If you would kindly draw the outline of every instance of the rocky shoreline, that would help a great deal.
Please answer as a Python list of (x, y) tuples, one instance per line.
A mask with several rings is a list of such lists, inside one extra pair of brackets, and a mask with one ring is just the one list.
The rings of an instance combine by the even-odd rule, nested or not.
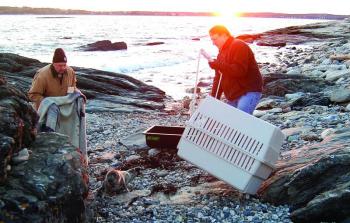
[[(165, 108), (144, 106), (146, 99), (137, 98), (139, 111), (132, 107), (124, 110), (90, 110), (87, 115), (87, 126), (89, 165), (89, 193), (85, 201), (85, 222), (92, 222), (319, 222), (324, 221), (348, 222), (350, 218), (349, 196), (350, 186), (350, 67), (350, 44), (349, 39), (350, 19), (295, 27), (290, 27), (248, 37), (255, 43), (262, 45), (278, 46), (274, 52), (275, 62), (258, 64), (264, 75), (265, 87), (262, 98), (254, 115), (281, 128), (286, 136), (286, 140), (282, 147), (276, 170), (263, 184), (256, 196), (246, 196), (202, 170), (179, 158), (175, 149), (158, 149), (150, 148), (146, 145), (143, 131), (153, 125), (182, 126), (188, 121), (187, 109), (181, 106), (183, 102), (168, 101), (161, 92), (151, 88), (149, 96), (159, 99), (153, 101), (167, 104)], [(105, 176), (110, 169), (129, 171), (134, 178), (126, 185), (130, 191), (121, 191), (112, 197), (100, 192)], [(16, 78), (8, 72), (6, 77)], [(132, 105), (132, 101), (125, 104)]]
[[(350, 125), (349, 101), (350, 81), (349, 59), (331, 59), (336, 55), (349, 55), (350, 51), (349, 35), (346, 30), (350, 25), (350, 20), (345, 21), (294, 27), (268, 32), (255, 37), (259, 41), (284, 41), (286, 46), (275, 49), (275, 59), (281, 63), (259, 64), (265, 76), (265, 87), (264, 96), (254, 115), (281, 128), (287, 137), (286, 141), (283, 145), (281, 157), (277, 165), (277, 170), (262, 187), (258, 196), (243, 197), (234, 189), (211, 176), (207, 173), (178, 158), (176, 152), (168, 149), (158, 150), (148, 148), (145, 144), (141, 132), (152, 125), (166, 125), (171, 126), (184, 125), (188, 117), (179, 110), (172, 111), (171, 115), (162, 113), (142, 114), (129, 114), (99, 113), (91, 114), (89, 126), (94, 128), (88, 133), (91, 162), (90, 166), (92, 199), (89, 205), (97, 210), (97, 222), (292, 222), (345, 221), (350, 218), (348, 206), (338, 206), (347, 202), (349, 184), (343, 179), (349, 179), (349, 166), (348, 162), (349, 148), (346, 144), (346, 132)], [(141, 166), (130, 186), (133, 191), (110, 197), (94, 197), (95, 192), (101, 185), (108, 168), (126, 170)], [(327, 198), (332, 194), (338, 199), (328, 200), (326, 205), (319, 201), (321, 197)], [(330, 157), (340, 157), (341, 161), (319, 161)], [(307, 154), (319, 149), (318, 153), (308, 157)], [(298, 175), (301, 170), (305, 171), (304, 175), (305, 179)], [(317, 179), (315, 184), (308, 183), (309, 179)], [(305, 160), (295, 159), (300, 153)], [(345, 145), (341, 153), (338, 144)], [(120, 126), (128, 126), (121, 131)], [(320, 168), (324, 164), (329, 168)], [(157, 163), (153, 160), (164, 160)], [(332, 141), (326, 146), (320, 146)], [(343, 168), (347, 171), (338, 171)], [(318, 191), (314, 193), (309, 190)]]

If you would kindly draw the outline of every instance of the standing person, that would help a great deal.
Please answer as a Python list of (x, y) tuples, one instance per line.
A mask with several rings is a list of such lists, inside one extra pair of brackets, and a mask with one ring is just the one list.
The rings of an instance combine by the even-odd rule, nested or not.
[(233, 37), (225, 26), (220, 25), (216, 25), (209, 30), (209, 34), (212, 41), (219, 51), (217, 58), (208, 62), (210, 67), (215, 70), (215, 75), (211, 95), (220, 99), (223, 92), (228, 101), (227, 103), (247, 113), (252, 114), (262, 95), (263, 80), (253, 53), (249, 46), (244, 42)]
[(39, 120), (38, 127), (41, 132), (58, 132), (69, 136), (73, 145), (80, 149), (87, 162), (85, 115), (85, 108), (86, 98), (76, 87), (76, 76), (74, 71), (71, 67), (67, 66), (67, 58), (63, 49), (58, 47), (54, 52), (52, 63), (38, 70), (34, 77), (31, 88), (28, 93), (29, 98), (34, 104), (39, 116)]
[(67, 58), (63, 49), (58, 47), (54, 52), (52, 63), (38, 70), (34, 77), (31, 88), (28, 93), (29, 98), (34, 104), (35, 109), (38, 111), (41, 102), (44, 98), (49, 97), (66, 96), (69, 90), (76, 88), (76, 76), (74, 71), (71, 67), (67, 66)]

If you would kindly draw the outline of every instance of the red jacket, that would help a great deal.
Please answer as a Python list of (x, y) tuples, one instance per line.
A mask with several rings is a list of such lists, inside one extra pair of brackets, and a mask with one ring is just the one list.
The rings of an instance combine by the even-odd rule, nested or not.
[[(217, 59), (219, 66), (219, 70), (222, 74), (222, 78), (217, 98), (220, 98), (223, 91), (227, 100), (234, 100), (238, 98), (248, 92), (262, 92), (263, 84), (263, 80), (256, 61), (253, 53), (249, 46), (244, 42), (238, 39), (230, 37), (219, 52)], [(220, 77), (220, 73), (216, 71), (212, 90), (211, 95), (215, 97)]]

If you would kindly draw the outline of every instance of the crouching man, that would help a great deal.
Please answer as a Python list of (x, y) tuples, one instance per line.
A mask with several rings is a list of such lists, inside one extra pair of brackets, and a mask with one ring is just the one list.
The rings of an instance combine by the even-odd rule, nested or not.
[(86, 98), (76, 87), (76, 76), (74, 71), (71, 67), (67, 66), (67, 58), (63, 49), (61, 48), (57, 48), (54, 53), (52, 63), (38, 70), (34, 77), (31, 88), (28, 93), (28, 97), (34, 104), (34, 106), (40, 116), (38, 130), (44, 132), (58, 132), (69, 136), (73, 145), (80, 149), (87, 162), (86, 143), (85, 112), (85, 106)]

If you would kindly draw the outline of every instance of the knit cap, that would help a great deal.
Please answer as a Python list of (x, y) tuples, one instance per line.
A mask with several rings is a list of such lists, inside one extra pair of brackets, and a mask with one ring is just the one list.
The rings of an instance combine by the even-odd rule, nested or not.
[(55, 63), (62, 63), (60, 62), (66, 63), (67, 61), (67, 60), (64, 50), (61, 48), (57, 48), (54, 53), (53, 59), (52, 62)]

